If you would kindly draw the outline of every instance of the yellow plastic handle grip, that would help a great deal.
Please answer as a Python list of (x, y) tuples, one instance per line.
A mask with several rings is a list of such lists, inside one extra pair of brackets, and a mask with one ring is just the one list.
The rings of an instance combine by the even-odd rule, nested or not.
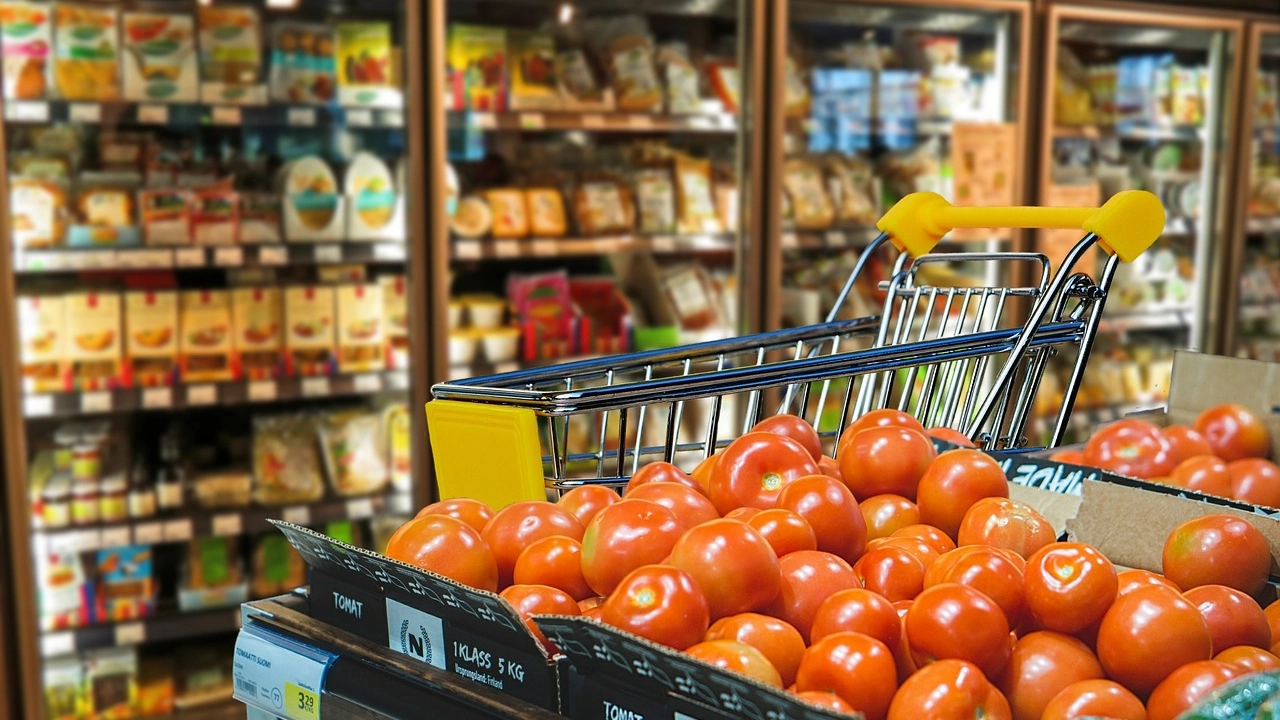
[(956, 207), (936, 193), (919, 192), (907, 195), (886, 212), (876, 226), (901, 250), (917, 257), (931, 252), (945, 234), (956, 228), (1030, 228), (1075, 229), (1098, 235), (1100, 248), (1128, 263), (1138, 257), (1158, 239), (1165, 225), (1165, 212), (1158, 198), (1148, 191), (1123, 191), (1115, 195), (1100, 208), (1062, 207)]

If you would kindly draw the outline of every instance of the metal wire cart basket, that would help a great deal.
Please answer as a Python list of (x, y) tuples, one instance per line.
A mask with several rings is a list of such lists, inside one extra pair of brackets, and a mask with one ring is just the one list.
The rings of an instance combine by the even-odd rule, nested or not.
[[(769, 415), (792, 412), (815, 424), (829, 453), (842, 427), (870, 409), (893, 407), (909, 412), (927, 426), (957, 429), (988, 450), (1026, 447), (1025, 431), (1049, 356), (1073, 348), (1075, 364), (1067, 377), (1048, 446), (1062, 439), (1118, 263), (1136, 259), (1159, 237), (1164, 225), (1164, 209), (1152, 193), (1126, 190), (1098, 208), (956, 207), (934, 193), (916, 193), (900, 200), (877, 224), (881, 234), (863, 251), (825, 323), (680, 347), (576, 362), (434, 385), (426, 411), (441, 497), (470, 496), (500, 505), (584, 484), (622, 485), (642, 464), (661, 459), (690, 468)], [(929, 253), (948, 231), (970, 227), (1075, 228), (1085, 233), (1054, 273), (1046, 256), (1034, 253)], [(835, 319), (870, 257), (887, 241), (900, 252), (887, 284), (882, 315), (845, 320)], [(1029, 263), (1033, 280), (1022, 287), (970, 287), (929, 283), (927, 268), (939, 262)], [(1078, 262), (1097, 246), (1109, 255), (1097, 279), (1075, 270)]]

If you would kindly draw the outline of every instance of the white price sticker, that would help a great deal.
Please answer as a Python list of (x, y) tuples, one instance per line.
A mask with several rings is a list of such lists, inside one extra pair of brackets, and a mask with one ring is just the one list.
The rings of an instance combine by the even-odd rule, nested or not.
[(163, 105), (144, 105), (138, 105), (137, 118), (139, 123), (144, 124), (151, 124), (164, 125), (169, 123), (169, 110), (167, 106)]
[(313, 250), (315, 263), (332, 263), (341, 262), (342, 258), (342, 248), (338, 245), (329, 244), (325, 245), (316, 245)]
[(127, 525), (122, 525), (102, 529), (100, 535), (100, 546), (103, 548), (109, 548), (124, 547), (131, 544), (131, 528)]
[(239, 247), (225, 247), (223, 248), (217, 248), (214, 252), (214, 261), (215, 265), (224, 267), (231, 266), (242, 266), (244, 261), (243, 248)]
[(403, 112), (387, 110), (382, 112), (382, 124), (387, 127), (403, 127), (405, 123)]
[(41, 655), (47, 658), (69, 654), (75, 651), (75, 637), (73, 633), (64, 631), (44, 634), (41, 638)]
[(522, 113), (520, 116), (520, 127), (525, 130), (542, 130), (545, 126), (545, 119), (542, 113)]
[(49, 104), (44, 102), (15, 102), (8, 105), (10, 109), (9, 113), (10, 119), (17, 122), (47, 122), (49, 119)]
[(186, 248), (175, 251), (175, 265), (182, 267), (203, 267), (206, 263), (206, 256), (203, 248)]
[(186, 395), (186, 401), (188, 405), (197, 406), (211, 405), (217, 402), (218, 394), (216, 385), (208, 384), (194, 385), (188, 387)]
[(93, 551), (101, 547), (101, 534), (94, 530), (81, 530), (79, 531), (70, 531), (59, 533), (49, 536), (48, 548), (51, 553), (70, 555)]
[(173, 265), (173, 253), (168, 250), (137, 250), (118, 253), (117, 260), (122, 267), (157, 268), (169, 267)]
[(101, 105), (94, 103), (74, 103), (69, 106), (68, 113), (69, 121), (73, 123), (86, 123), (95, 124), (101, 122)]
[(290, 108), (287, 113), (287, 124), (291, 126), (302, 126), (307, 127), (316, 125), (316, 113), (315, 108), (301, 107)]
[(191, 540), (193, 536), (193, 524), (192, 520), (188, 518), (166, 521), (163, 526), (163, 537), (165, 542), (182, 542)]
[(642, 114), (633, 114), (628, 117), (628, 124), (631, 128), (643, 130), (652, 129), (654, 124), (652, 115)]
[(326, 673), (335, 656), (299, 643), (296, 645), (273, 641), (251, 629), (240, 632), (237, 638), (233, 662), (233, 698), (249, 706), (266, 712), (269, 717), (280, 717), (289, 720), (319, 720)]
[(533, 255), (541, 257), (552, 257), (558, 254), (556, 241), (553, 239), (533, 239), (531, 243)]
[(157, 544), (164, 541), (164, 532), (163, 525), (158, 522), (152, 522), (148, 523), (140, 523), (134, 526), (134, 543), (141, 545)]
[(53, 414), (54, 406), (54, 398), (50, 395), (32, 395), (24, 397), (23, 404), (23, 412), (25, 417), (45, 417)]
[(261, 265), (285, 265), (288, 261), (288, 255), (287, 248), (278, 246), (261, 246), (258, 251), (258, 260)]
[(265, 380), (261, 381), (253, 381), (248, 384), (248, 397), (250, 401), (271, 401), (276, 399), (278, 392), (277, 382), (273, 380)]
[(799, 246), (799, 240), (797, 234), (792, 232), (785, 232), (781, 234), (781, 244), (783, 248), (795, 248)]
[(114, 635), (115, 645), (120, 646), (124, 646), (142, 644), (146, 639), (146, 635), (145, 626), (140, 622), (131, 622), (118, 624), (114, 627)]
[(840, 247), (846, 245), (846, 237), (843, 231), (836, 230), (826, 231), (825, 238), (826, 244), (830, 247)]
[(584, 129), (601, 129), (607, 126), (603, 115), (595, 114), (585, 114), (581, 116), (581, 124)]
[(493, 113), (485, 112), (474, 112), (469, 117), (469, 125), (474, 128), (485, 130), (495, 129), (497, 126), (497, 121), (496, 117)]
[(373, 252), (374, 258), (379, 260), (396, 261), (403, 261), (406, 257), (406, 249), (403, 244), (389, 243), (380, 243), (374, 245)]
[(457, 241), (455, 244), (456, 257), (461, 260), (478, 260), (482, 258), (481, 246), (479, 242), (473, 241)]
[(311, 521), (311, 511), (309, 506), (303, 505), (297, 505), (283, 508), (282, 513), (282, 519), (286, 522), (298, 525), (308, 525)]
[(243, 530), (243, 519), (241, 513), (225, 513), (213, 516), (212, 521), (212, 532), (214, 536), (231, 536), (240, 535)]
[(301, 394), (305, 397), (318, 397), (327, 396), (331, 393), (330, 386), (330, 379), (323, 376), (321, 377), (312, 377), (304, 378), (301, 383)]
[(242, 115), (240, 107), (228, 106), (219, 106), (212, 109), (212, 122), (216, 125), (238, 125), (242, 124)]
[(373, 516), (374, 512), (373, 502), (371, 498), (360, 498), (349, 500), (346, 505), (348, 518), (352, 520), (358, 520), (368, 518)]
[(388, 505), (388, 509), (391, 513), (404, 515), (412, 513), (414, 506), (413, 499), (409, 493), (398, 493), (390, 496)]
[(109, 391), (101, 391), (97, 392), (86, 392), (81, 394), (81, 411), (85, 413), (93, 413), (110, 412), (113, 407), (113, 394)]
[(373, 393), (380, 392), (383, 388), (383, 384), (382, 377), (377, 374), (369, 373), (354, 376), (353, 383), (355, 392), (360, 393)]
[(518, 241), (504, 240), (500, 240), (493, 243), (494, 251), (495, 256), (499, 258), (518, 258), (521, 254), (521, 246)]
[(346, 111), (346, 122), (348, 126), (355, 127), (370, 127), (374, 125), (374, 119), (372, 110), (366, 109), (357, 109), (353, 108)]
[(161, 408), (168, 408), (172, 406), (172, 389), (169, 387), (155, 387), (144, 389), (142, 395), (142, 404), (144, 408), (158, 409)]

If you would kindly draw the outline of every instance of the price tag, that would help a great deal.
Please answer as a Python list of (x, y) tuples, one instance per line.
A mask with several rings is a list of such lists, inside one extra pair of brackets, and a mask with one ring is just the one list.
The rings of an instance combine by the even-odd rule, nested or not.
[(41, 652), (42, 656), (47, 658), (69, 654), (75, 651), (75, 637), (73, 632), (63, 632), (47, 633), (41, 636)]
[(312, 126), (316, 125), (316, 112), (314, 108), (304, 107), (299, 107), (295, 108), (290, 108), (287, 113), (287, 124), (291, 126)]
[(135, 251), (118, 253), (118, 260), (122, 266), (144, 268), (158, 268), (169, 267), (173, 265), (173, 253), (168, 250), (139, 250)]
[(521, 254), (521, 248), (518, 241), (502, 240), (493, 242), (494, 252), (495, 256), (499, 258), (518, 258)]
[(371, 373), (353, 376), (354, 390), (358, 393), (371, 393), (380, 392), (383, 388), (383, 383), (381, 375)]
[(70, 555), (93, 551), (101, 547), (101, 535), (98, 531), (90, 530), (82, 531), (68, 531), (49, 536), (48, 549), (53, 553)]
[(163, 537), (165, 542), (182, 542), (190, 540), (193, 536), (193, 521), (189, 518), (166, 521), (163, 525)]
[(301, 383), (301, 394), (305, 397), (318, 397), (327, 396), (331, 393), (330, 386), (330, 379), (324, 376), (304, 378)]
[(304, 526), (310, 524), (311, 520), (311, 511), (309, 506), (303, 505), (283, 507), (282, 518), (285, 522)]
[(248, 397), (250, 401), (271, 401), (276, 399), (278, 392), (278, 387), (276, 381), (272, 380), (264, 380), (262, 381), (253, 381), (248, 384)]
[(542, 113), (522, 113), (520, 116), (520, 128), (526, 130), (542, 130), (545, 126), (545, 119)]
[(459, 241), (455, 243), (455, 247), (457, 258), (461, 260), (477, 260), (481, 259), (482, 255), (480, 243), (473, 241)]
[(74, 103), (69, 106), (68, 113), (69, 121), (73, 123), (88, 123), (95, 124), (101, 122), (101, 105), (94, 103)]
[(329, 244), (315, 246), (313, 250), (315, 263), (332, 263), (341, 262), (342, 258), (342, 248), (338, 245)]
[(552, 239), (535, 239), (531, 241), (533, 255), (541, 257), (552, 257), (558, 254), (556, 241)]
[(244, 256), (242, 247), (225, 247), (223, 248), (217, 248), (214, 252), (214, 263), (218, 266), (239, 266), (243, 265)]
[(373, 502), (371, 498), (359, 498), (347, 501), (347, 515), (349, 519), (356, 520), (368, 518), (373, 516), (374, 512)]
[(797, 248), (799, 245), (798, 237), (795, 233), (787, 232), (781, 233), (781, 243), (783, 248)]
[(100, 534), (100, 544), (102, 548), (109, 548), (124, 547), (131, 544), (131, 528), (127, 525), (123, 525), (114, 527), (104, 528)]
[(495, 129), (497, 126), (497, 121), (496, 117), (493, 113), (483, 112), (477, 112), (471, 114), (469, 123), (472, 127), (485, 130)]
[(163, 105), (139, 105), (137, 113), (138, 122), (142, 124), (151, 124), (164, 125), (169, 123), (169, 110), (167, 106)]
[(114, 634), (115, 644), (118, 646), (124, 646), (141, 644), (145, 642), (146, 636), (145, 626), (140, 622), (129, 622), (115, 625)]
[(404, 127), (404, 113), (397, 111), (384, 111), (382, 114), (382, 121), (385, 126), (390, 127)]
[(413, 512), (413, 498), (407, 493), (398, 493), (390, 496), (388, 506), (391, 513), (404, 515)]
[(212, 533), (216, 536), (233, 536), (242, 534), (243, 528), (243, 519), (240, 513), (225, 513), (213, 516), (212, 523)]
[(370, 127), (374, 125), (373, 112), (368, 109), (359, 109), (353, 108), (346, 111), (346, 122), (348, 126), (355, 127)]
[(584, 129), (601, 129), (606, 127), (606, 121), (603, 115), (595, 114), (585, 114), (581, 116), (581, 124)]
[(158, 522), (136, 524), (134, 528), (134, 543), (141, 545), (157, 544), (163, 542), (164, 538), (163, 525)]
[(204, 384), (202, 385), (193, 385), (188, 387), (186, 397), (187, 404), (193, 406), (200, 406), (216, 404), (218, 395), (216, 386), (211, 384)]
[(373, 252), (375, 259), (381, 260), (398, 261), (403, 261), (406, 257), (406, 249), (404, 245), (392, 243), (380, 243), (374, 245)]
[(631, 128), (643, 130), (652, 129), (654, 124), (652, 115), (642, 114), (633, 114), (628, 117), (628, 124)]
[(175, 264), (180, 267), (203, 267), (206, 263), (206, 256), (203, 248), (185, 248), (175, 251)]
[(10, 109), (10, 117), (13, 121), (20, 122), (47, 122), (49, 119), (49, 107), (48, 103), (40, 102), (14, 102), (9, 105)]
[(840, 247), (846, 245), (846, 237), (843, 231), (836, 230), (826, 231), (825, 238), (826, 244), (831, 247)]
[(665, 253), (671, 253), (676, 251), (677, 243), (676, 238), (669, 236), (658, 236), (653, 238), (652, 243), (654, 252)]
[(287, 248), (275, 246), (263, 246), (258, 249), (258, 260), (261, 265), (285, 265), (288, 261), (288, 255)]
[(267, 712), (270, 717), (281, 717), (287, 720), (320, 720), (322, 693), (327, 672), (335, 656), (295, 641), (280, 637), (277, 641), (259, 629), (243, 630), (237, 638), (233, 663), (233, 699)]
[(25, 417), (45, 417), (53, 414), (54, 406), (53, 396), (49, 395), (32, 395), (24, 397), (23, 404), (23, 412)]
[(240, 125), (242, 122), (242, 115), (240, 107), (228, 106), (218, 106), (213, 108), (212, 113), (212, 122), (216, 125)]
[(144, 389), (142, 393), (142, 404), (144, 408), (156, 409), (163, 408), (168, 408), (172, 406), (172, 389), (169, 387), (154, 387)]
[(102, 391), (100, 392), (86, 392), (81, 394), (81, 411), (85, 413), (111, 412), (113, 405), (113, 394), (109, 391)]
[(112, 269), (118, 265), (118, 259), (116, 251), (88, 251), (80, 253), (80, 257), (84, 262), (84, 267), (91, 268), (99, 268)]

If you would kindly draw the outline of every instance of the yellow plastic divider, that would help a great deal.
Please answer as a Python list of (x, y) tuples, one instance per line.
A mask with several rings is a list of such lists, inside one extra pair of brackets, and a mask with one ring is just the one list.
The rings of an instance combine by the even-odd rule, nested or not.
[(546, 499), (536, 414), (530, 409), (446, 400), (432, 400), (425, 407), (438, 491), (440, 499), (467, 497), (482, 500), (496, 511), (514, 502)]
[(1117, 193), (1100, 208), (1074, 207), (957, 207), (938, 194), (924, 192), (908, 194), (888, 210), (877, 224), (878, 229), (888, 234), (897, 248), (916, 257), (931, 252), (945, 234), (956, 228), (1034, 228), (1079, 229), (1099, 236), (1099, 247), (1127, 262), (1134, 260), (1158, 239), (1165, 225), (1165, 211), (1158, 198), (1150, 192), (1132, 190)]

